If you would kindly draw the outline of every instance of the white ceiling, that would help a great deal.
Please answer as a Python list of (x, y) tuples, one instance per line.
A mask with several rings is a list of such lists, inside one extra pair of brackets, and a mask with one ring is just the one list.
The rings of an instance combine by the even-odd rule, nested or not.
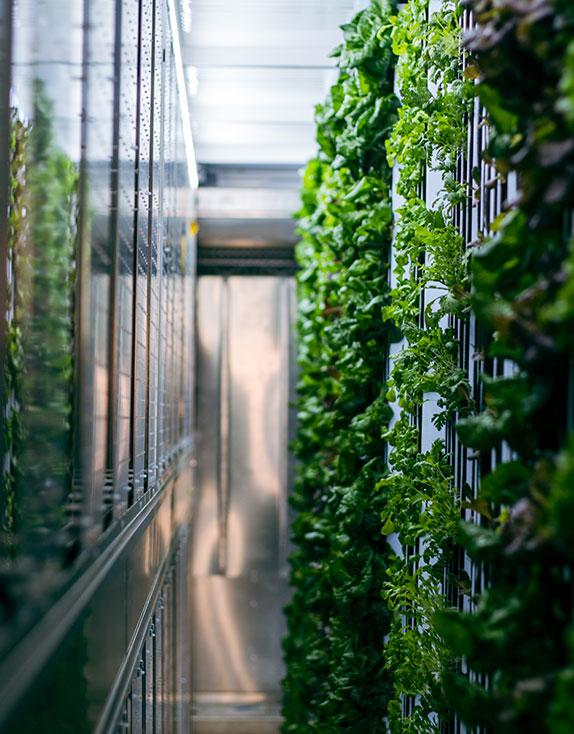
[(327, 55), (343, 39), (339, 26), (349, 20), (357, 10), (366, 5), (366, 0), (191, 0), (191, 31), (182, 35), (182, 52), (189, 82), (192, 122), (197, 159), (200, 164), (261, 165), (302, 164), (315, 153), (313, 106), (321, 101), (337, 77), (333, 61)]

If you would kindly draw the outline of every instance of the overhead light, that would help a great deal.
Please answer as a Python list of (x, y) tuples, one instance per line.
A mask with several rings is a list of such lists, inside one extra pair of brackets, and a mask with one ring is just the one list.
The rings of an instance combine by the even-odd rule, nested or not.
[(191, 32), (192, 24), (192, 17), (191, 0), (181, 0), (181, 26), (183, 31), (187, 33)]
[(198, 69), (193, 66), (187, 66), (186, 70), (188, 89), (189, 95), (193, 97), (197, 94), (198, 88)]
[(174, 57), (177, 87), (182, 117), (184, 142), (188, 167), (188, 173), (191, 187), (194, 189), (198, 188), (199, 182), (193, 141), (187, 89), (180, 42), (178, 22), (177, 17), (176, 0), (168, 0), (168, 12), (170, 24)]

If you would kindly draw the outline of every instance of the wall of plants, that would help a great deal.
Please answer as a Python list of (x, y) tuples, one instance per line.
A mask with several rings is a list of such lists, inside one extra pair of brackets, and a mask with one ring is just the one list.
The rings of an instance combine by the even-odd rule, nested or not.
[(439, 673), (455, 664), (453, 657), (434, 624), (434, 614), (453, 602), (447, 587), (452, 581), (455, 539), (460, 511), (460, 487), (456, 486), (447, 440), (448, 429), (459, 416), (469, 414), (473, 404), (468, 373), (462, 363), (458, 321), (468, 320), (467, 297), (468, 261), (466, 244), (454, 221), (454, 212), (468, 196), (466, 184), (457, 182), (457, 163), (466, 150), (468, 122), (472, 100), (472, 85), (463, 75), (460, 60), (461, 23), (459, 11), (453, 2), (436, 3), (432, 15), (425, 0), (412, 0), (398, 16), (392, 18), (397, 87), (401, 102), (398, 120), (387, 143), (388, 163), (395, 166), (396, 218), (393, 246), (394, 285), (389, 303), (383, 310), (383, 319), (395, 322), (405, 339), (391, 360), (389, 386), (396, 419), (384, 436), (389, 445), (388, 474), (378, 484), (384, 500), (383, 533), (396, 533), (402, 552), (396, 553), (383, 586), (383, 598), (395, 616), (385, 647), (386, 666), (392, 675), (395, 693), (389, 705), (390, 730), (404, 732), (435, 731), (451, 717)]
[(474, 560), (491, 568), (491, 587), (479, 598), (475, 615), (442, 613), (438, 626), (456, 657), (463, 656), (472, 669), (488, 675), (488, 691), (459, 675), (444, 675), (449, 695), (464, 720), (494, 732), (550, 731), (565, 732), (574, 729), (573, 535), (574, 507), (574, 361), (573, 237), (574, 181), (574, 6), (566, 0), (503, 2), (475, 0), (471, 4), (478, 25), (465, 41), (479, 74), (477, 92), (487, 112), (491, 130), (486, 156), (501, 177), (516, 171), (520, 190), (514, 205), (493, 222), (494, 234), (473, 254), (471, 308), (480, 322), (493, 336), (490, 354), (514, 364), (514, 375), (486, 380), (483, 411), (458, 423), (459, 438), (478, 453), (496, 452), (505, 441), (512, 451), (511, 460), (499, 463), (481, 482), (483, 526), (460, 526), (460, 541)]
[(391, 690), (391, 677), (381, 664), (382, 639), (389, 629), (392, 614), (380, 596), (390, 553), (380, 528), (382, 496), (375, 487), (385, 467), (385, 443), (380, 429), (391, 419), (384, 381), (387, 347), (397, 334), (394, 324), (381, 320), (381, 308), (389, 301), (388, 273), (392, 213), (390, 195), (391, 173), (386, 163), (385, 142), (396, 119), (397, 101), (393, 93), (390, 4), (376, 1), (344, 28), (345, 41), (335, 52), (341, 73), (326, 102), (317, 107), (317, 137), (321, 151), (306, 170), (300, 216), (299, 333), (301, 377), (299, 387), (299, 427), (294, 449), (301, 465), (292, 503), (298, 514), (293, 530), (297, 549), (291, 557), (294, 597), (286, 612), (290, 634), (284, 641), (287, 671), (284, 683), (284, 732), (374, 732), (385, 714)]
[(326, 103), (317, 107), (318, 157), (307, 166), (300, 213), (299, 285), (300, 425), (294, 448), (300, 463), (294, 498), (293, 602), (287, 610), (284, 732), (308, 731), (437, 732), (460, 726), (495, 732), (564, 732), (573, 730), (574, 660), (572, 523), (574, 518), (574, 239), (574, 9), (568, 0), (469, 0), (464, 6), (448, 1), (410, 0), (398, 13), (390, 4), (374, 2), (344, 29), (345, 42), (335, 51), (341, 74)]

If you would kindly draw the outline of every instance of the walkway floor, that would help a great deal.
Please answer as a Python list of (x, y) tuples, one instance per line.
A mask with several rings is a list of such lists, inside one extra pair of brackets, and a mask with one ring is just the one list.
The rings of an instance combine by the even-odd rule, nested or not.
[(279, 734), (279, 730), (280, 722), (240, 722), (200, 722), (194, 720), (192, 724), (192, 734)]
[(235, 699), (224, 702), (220, 700), (195, 700), (192, 709), (192, 734), (279, 734), (279, 730), (282, 720), (280, 714), (280, 705), (279, 701), (270, 697), (258, 701), (257, 698), (262, 699), (261, 695), (245, 694), (230, 695)]

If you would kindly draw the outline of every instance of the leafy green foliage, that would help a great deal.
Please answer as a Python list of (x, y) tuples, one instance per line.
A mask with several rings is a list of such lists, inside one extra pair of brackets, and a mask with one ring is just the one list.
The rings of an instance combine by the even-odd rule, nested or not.
[(473, 670), (490, 675), (488, 690), (454, 673), (443, 676), (453, 705), (469, 726), (482, 726), (493, 732), (563, 732), (574, 729), (572, 646), (572, 519), (574, 511), (574, 450), (571, 406), (571, 366), (574, 347), (571, 222), (565, 213), (574, 207), (574, 145), (572, 121), (572, 40), (574, 33), (574, 6), (566, 0), (511, 1), (473, 0), (469, 3), (478, 25), (466, 41), (480, 75), (478, 91), (493, 128), (486, 156), (502, 174), (519, 173), (520, 191), (516, 207), (493, 222), (494, 235), (473, 255), (471, 305), (481, 323), (495, 335), (491, 354), (515, 361), (515, 375), (485, 380), (485, 411), (458, 423), (460, 440), (483, 454), (507, 443), (515, 453), (512, 461), (499, 465), (484, 479), (480, 498), (484, 505), (485, 527), (461, 526), (460, 539), (473, 559), (490, 565), (491, 585), (479, 600), (477, 613), (469, 616), (446, 611), (436, 615), (437, 626), (455, 655), (464, 656)]
[[(386, 666), (393, 676), (395, 695), (390, 707), (390, 723), (392, 732), (436, 732), (449, 715), (444, 689), (439, 682), (440, 673), (453, 667), (454, 659), (434, 625), (435, 613), (445, 608), (444, 581), (449, 572), (460, 509), (451, 466), (443, 441), (438, 439), (428, 451), (421, 450), (418, 420), (420, 409), (433, 393), (437, 404), (432, 418), (438, 430), (474, 409), (467, 373), (459, 364), (460, 346), (456, 338), (455, 319), (465, 318), (468, 307), (468, 266), (464, 240), (451, 222), (453, 208), (468, 197), (468, 188), (455, 182), (455, 167), (466, 142), (466, 115), (472, 95), (471, 84), (460, 75), (460, 17), (454, 2), (444, 2), (440, 10), (429, 17), (427, 0), (411, 0), (400, 14), (392, 19), (393, 51), (398, 54), (397, 71), (401, 100), (398, 120), (387, 143), (388, 162), (398, 164), (397, 192), (405, 201), (399, 209), (394, 242), (396, 285), (382, 314), (385, 322), (392, 320), (400, 329), (405, 340), (401, 351), (392, 360), (388, 395), (398, 406), (397, 420), (385, 435), (391, 447), (388, 464), (392, 472), (378, 483), (384, 500), (383, 532), (395, 531), (403, 548), (403, 557), (395, 557), (382, 591), (394, 617), (386, 648)], [(443, 184), (435, 202), (424, 200), (425, 173), (435, 170)], [(401, 704), (404, 696), (412, 696), (408, 714), (404, 715)], [(465, 588), (464, 580), (457, 579), (460, 587)]]
[[(299, 255), (300, 427), (295, 449), (301, 463), (293, 504), (299, 512), (294, 527), (296, 550), (292, 558), (293, 601), (288, 610), (284, 732), (380, 731), (388, 724), (393, 732), (439, 732), (456, 714), (470, 726), (493, 732), (568, 732), (573, 729), (574, 659), (572, 587), (574, 492), (574, 376), (574, 245), (571, 213), (574, 208), (574, 7), (569, 0), (466, 0), (478, 24), (465, 38), (470, 55), (462, 75), (459, 7), (448, 0), (429, 18), (427, 0), (411, 0), (397, 16), (376, 3), (345, 28), (346, 41), (336, 52), (342, 72), (326, 103), (317, 107), (319, 157), (308, 166), (304, 184)], [(510, 173), (519, 174), (520, 198), (490, 224), (492, 236), (475, 244), (469, 269), (466, 244), (452, 222), (458, 206), (468, 202), (473, 182), (458, 182), (455, 169), (467, 143), (466, 116), (477, 93), (491, 125), (485, 158), (503, 182)], [(421, 410), (431, 395), (437, 404), (432, 418), (438, 430), (456, 428), (460, 440), (485, 467), (507, 447), (513, 457), (482, 478), (479, 497), (456, 485), (443, 440), (422, 451), (418, 423)], [(475, 404), (456, 335), (470, 312), (492, 337), (489, 358), (514, 362), (513, 374), (483, 378), (484, 399)], [(458, 543), (489, 580), (473, 614), (459, 614), (444, 593), (471, 595), (471, 580), (452, 563)], [(385, 162), (397, 165), (400, 203), (395, 223)], [(443, 183), (435, 201), (425, 200), (425, 173), (437, 170)], [(389, 292), (387, 265), (391, 225), (396, 266), (393, 290)], [(401, 105), (390, 94), (391, 55), (396, 56)], [(385, 351), (400, 334), (405, 341), (392, 361), (387, 384)], [(385, 538), (395, 532), (404, 551), (401, 557), (392, 556)], [(478, 513), (482, 524), (460, 523), (461, 508)], [(461, 658), (473, 676), (461, 674)], [(388, 401), (398, 408), (393, 422)]]
[(381, 321), (381, 309), (388, 301), (388, 252), (391, 234), (390, 172), (386, 163), (385, 139), (396, 117), (396, 101), (392, 93), (392, 60), (388, 2), (374, 2), (344, 28), (345, 43), (335, 51), (341, 73), (325, 104), (317, 106), (317, 138), (321, 152), (306, 170), (299, 217), (302, 240), (298, 248), (299, 340), (299, 428), (294, 450), (301, 463), (292, 502), (298, 514), (293, 526), (296, 549), (291, 558), (294, 597), (287, 609), (289, 635), (284, 641), (287, 674), (284, 680), (284, 733), (352, 731), (367, 734), (383, 730), (390, 690), (389, 677), (382, 664), (383, 638), (390, 625), (390, 613), (379, 595), (389, 557), (387, 544), (380, 532), (381, 495), (375, 487), (385, 469), (385, 445), (380, 429), (391, 419), (383, 378), (389, 342), (398, 336), (394, 325)]

